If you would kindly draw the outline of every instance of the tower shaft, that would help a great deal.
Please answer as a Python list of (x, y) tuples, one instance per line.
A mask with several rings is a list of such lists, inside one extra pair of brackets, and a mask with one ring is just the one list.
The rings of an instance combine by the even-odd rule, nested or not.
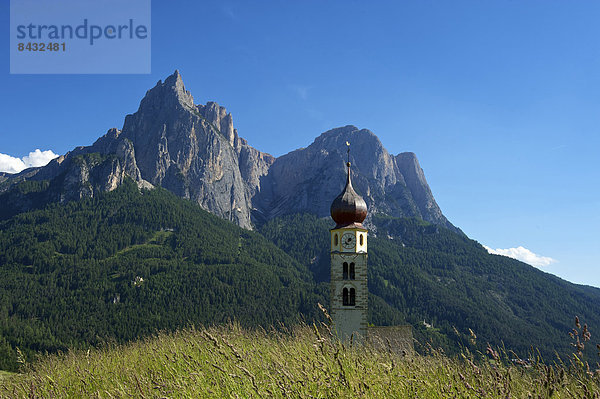
[[(362, 342), (367, 336), (368, 293), (367, 278), (367, 260), (366, 243), (367, 229), (362, 229), (331, 229), (332, 240), (330, 284), (330, 308), (335, 330), (339, 338), (343, 340), (348, 340), (352, 337), (354, 342)], [(355, 237), (354, 241), (358, 243), (363, 242), (363, 244), (347, 249), (342, 245), (334, 246), (336, 234), (339, 242), (341, 237)]]
[(351, 177), (349, 144), (347, 141), (348, 148), (347, 177), (346, 184), (343, 191), (333, 200), (331, 207), (331, 215), (336, 224), (335, 228), (331, 230), (331, 245), (330, 304), (331, 314), (336, 333), (340, 339), (346, 340), (351, 338), (355, 341), (364, 341), (367, 336), (368, 293), (367, 276), (367, 231), (362, 224), (367, 215), (367, 207), (363, 198), (357, 194), (352, 186)]

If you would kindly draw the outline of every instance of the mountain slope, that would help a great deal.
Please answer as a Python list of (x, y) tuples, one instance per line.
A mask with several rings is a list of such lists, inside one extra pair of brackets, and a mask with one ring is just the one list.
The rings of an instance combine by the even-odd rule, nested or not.
[[(214, 102), (210, 102), (205, 105), (194, 105), (192, 96), (185, 88), (180, 75), (177, 71), (163, 82), (159, 81), (156, 86), (147, 92), (135, 114), (126, 116), (122, 130), (111, 129), (91, 146), (78, 148), (52, 161), (45, 167), (28, 169), (0, 182), (0, 192), (6, 205), (2, 216), (6, 217), (53, 202), (61, 202), (95, 196), (102, 192), (113, 190), (121, 185), (126, 178), (133, 179), (141, 187), (161, 186), (184, 198), (192, 199), (210, 212), (246, 228), (250, 228), (251, 198), (260, 187), (260, 177), (264, 175), (274, 158), (247, 145), (234, 128), (231, 114)], [(47, 186), (35, 195), (20, 192), (14, 186), (23, 181), (41, 181)]]
[[(183, 198), (191, 199), (210, 212), (248, 229), (259, 226), (274, 217), (299, 212), (310, 212), (320, 216), (328, 216), (330, 202), (340, 191), (343, 185), (346, 141), (351, 142), (354, 180), (358, 190), (363, 194), (371, 211), (398, 217), (415, 217), (459, 231), (443, 215), (432, 194), (414, 153), (389, 154), (375, 135), (366, 129), (360, 130), (353, 126), (333, 129), (320, 135), (309, 147), (297, 150), (276, 159), (249, 146), (233, 126), (233, 116), (213, 101), (203, 105), (196, 105), (192, 96), (185, 88), (180, 73), (176, 72), (147, 92), (136, 113), (126, 116), (122, 130), (111, 129), (91, 146), (77, 148), (40, 168), (31, 168), (15, 175), (0, 174), (0, 199), (5, 205), (0, 212), (0, 218), (6, 218), (27, 210), (36, 209), (49, 203), (92, 197), (120, 186), (126, 178), (132, 179), (141, 187), (161, 186)], [(24, 190), (18, 184), (24, 182), (37, 182), (35, 187)]]
[(90, 199), (51, 205), (45, 209), (23, 213), (0, 223), (0, 368), (14, 368), (16, 364), (16, 346), (29, 355), (36, 351), (56, 351), (114, 340), (126, 341), (164, 329), (173, 330), (191, 323), (208, 325), (235, 319), (244, 326), (296, 324), (302, 315), (310, 318), (317, 315), (317, 303), (326, 301), (316, 290), (308, 270), (258, 234), (240, 228), (204, 211), (194, 204), (161, 189), (139, 191), (134, 182), (126, 181), (117, 189)]
[[(380, 298), (390, 308), (386, 311), (379, 308), (369, 316), (374, 324), (383, 325), (396, 323), (397, 319), (409, 321), (414, 326), (417, 337), (431, 339), (451, 350), (469, 342), (469, 328), (476, 333), (483, 352), (487, 342), (497, 345), (503, 344), (525, 358), (531, 346), (538, 347), (546, 359), (552, 358), (555, 350), (562, 354), (572, 351), (568, 334), (572, 327), (575, 314), (588, 324), (592, 332), (600, 330), (600, 289), (570, 283), (511, 258), (489, 254), (481, 245), (459, 233), (413, 218), (408, 219), (374, 215), (373, 222), (378, 226), (379, 236), (369, 238), (369, 292), (375, 298)], [(318, 219), (311, 215), (292, 215), (272, 220), (259, 231), (294, 258), (310, 267), (316, 281), (327, 281), (329, 268), (328, 229), (332, 227), (328, 220)], [(424, 328), (424, 321), (434, 328)], [(453, 328), (459, 331), (458, 337)]]
[[(260, 234), (239, 228), (162, 189), (141, 190), (127, 179), (117, 190), (79, 201), (49, 205), (44, 209), (22, 213), (0, 223), (0, 368), (15, 369), (17, 347), (28, 354), (38, 351), (56, 351), (114, 340), (126, 341), (164, 329), (174, 329), (190, 324), (213, 324), (235, 319), (245, 326), (291, 324), (320, 317), (316, 303), (328, 304), (329, 244), (328, 231), (332, 222), (307, 213), (274, 218), (260, 228)], [(379, 234), (369, 238), (369, 321), (377, 325), (411, 324), (419, 341), (430, 340), (452, 352), (469, 341), (469, 328), (476, 332), (481, 351), (487, 342), (513, 349), (523, 358), (532, 344), (549, 360), (556, 349), (562, 355), (571, 351), (568, 335), (575, 314), (594, 331), (600, 331), (600, 290), (571, 284), (517, 261), (488, 253), (477, 243), (459, 233), (416, 219), (373, 215)], [(434, 327), (425, 328), (424, 321)]]
[[(320, 135), (309, 147), (297, 150), (276, 159), (264, 179), (263, 189), (258, 194), (255, 203), (262, 220), (268, 220), (274, 217), (297, 212), (309, 212), (321, 217), (328, 216), (331, 202), (341, 191), (345, 182), (346, 142), (350, 142), (352, 147), (350, 158), (352, 163), (353, 183), (367, 203), (369, 214), (382, 213), (397, 217), (407, 217), (412, 216), (459, 231), (443, 215), (430, 190), (415, 155), (411, 153), (403, 153), (396, 156), (390, 155), (376, 136), (368, 130), (347, 126), (328, 131)], [(366, 225), (371, 225), (369, 217)]]

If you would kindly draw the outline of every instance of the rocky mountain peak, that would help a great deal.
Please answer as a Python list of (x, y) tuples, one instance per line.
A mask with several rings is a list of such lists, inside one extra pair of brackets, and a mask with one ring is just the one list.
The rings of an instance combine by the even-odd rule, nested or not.
[[(239, 136), (230, 113), (222, 106), (213, 101), (196, 105), (190, 92), (186, 90), (180, 72), (176, 71), (148, 91), (134, 114), (126, 116), (122, 129), (111, 128), (90, 147), (79, 147), (41, 168), (33, 168), (13, 177), (0, 176), (0, 193), (9, 191), (14, 184), (27, 179), (52, 181), (45, 197), (48, 201), (63, 201), (80, 198), (116, 188), (127, 178), (133, 179), (141, 187), (161, 186), (182, 197), (195, 201), (209, 211), (248, 229), (275, 217), (296, 212), (309, 212), (328, 218), (331, 202), (341, 191), (346, 180), (346, 141), (351, 144), (352, 181), (357, 193), (363, 197), (369, 209), (368, 225), (373, 214), (382, 213), (392, 216), (412, 216), (455, 229), (443, 215), (435, 201), (416, 157), (413, 153), (390, 155), (374, 132), (350, 125), (332, 129), (321, 134), (308, 146), (276, 158), (255, 149)], [(20, 209), (27, 205), (23, 197), (13, 199)]]
[(145, 97), (141, 100), (138, 112), (160, 112), (164, 110), (170, 110), (179, 108), (180, 110), (189, 109), (194, 107), (194, 100), (190, 92), (186, 90), (180, 73), (176, 70), (173, 74), (166, 78), (163, 83), (160, 79), (153, 88), (147, 91)]
[(348, 125), (332, 129), (325, 132), (320, 135), (314, 140), (313, 144), (325, 147), (337, 146), (343, 140), (353, 139), (354, 141), (363, 142), (373, 141), (381, 144), (376, 135), (367, 129), (360, 129), (353, 125)]
[(174, 93), (177, 99), (183, 104), (189, 106), (193, 106), (194, 101), (192, 96), (190, 92), (186, 90), (183, 81), (182, 76), (177, 69), (173, 74), (166, 78), (163, 86)]
[(145, 95), (136, 114), (127, 115), (121, 136), (133, 143), (136, 161), (143, 179), (166, 188), (183, 197), (196, 201), (207, 210), (247, 228), (251, 228), (251, 196), (260, 189), (260, 179), (266, 172), (271, 162), (270, 157), (247, 145), (246, 141), (240, 138), (233, 126), (233, 117), (225, 108), (214, 102), (209, 102), (205, 105), (195, 105), (192, 96), (185, 88), (181, 75), (177, 71), (163, 82), (159, 82)]
[(342, 190), (345, 180), (346, 142), (350, 142), (350, 161), (352, 165), (352, 178), (355, 190), (366, 200), (369, 211), (366, 223), (370, 228), (376, 228), (371, 223), (371, 216), (377, 212), (397, 217), (416, 217), (457, 230), (444, 216), (436, 203), (415, 155), (411, 153), (403, 153), (396, 156), (389, 154), (377, 136), (371, 131), (349, 125), (329, 130), (318, 136), (310, 146), (291, 152), (276, 159), (265, 178), (264, 189), (258, 194), (255, 203), (261, 217), (267, 219), (289, 213), (305, 211), (324, 217), (328, 215), (331, 201)]
[(106, 134), (97, 139), (92, 146), (96, 150), (101, 153), (108, 153), (115, 152), (116, 147), (115, 146), (121, 133), (121, 131), (115, 128), (110, 128)]

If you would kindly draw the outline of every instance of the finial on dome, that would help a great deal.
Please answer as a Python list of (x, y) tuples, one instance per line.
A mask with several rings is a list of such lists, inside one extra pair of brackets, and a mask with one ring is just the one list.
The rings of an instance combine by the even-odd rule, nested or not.
[(362, 197), (356, 193), (352, 186), (351, 180), (350, 159), (350, 143), (346, 140), (347, 150), (347, 154), (348, 160), (346, 164), (348, 169), (346, 186), (342, 192), (333, 202), (330, 209), (331, 217), (337, 223), (336, 228), (347, 227), (352, 225), (356, 227), (362, 227), (362, 223), (366, 217), (367, 213), (366, 203)]
[(346, 142), (347, 148), (347, 167), (349, 168), (351, 164), (350, 163), (350, 144), (347, 140)]

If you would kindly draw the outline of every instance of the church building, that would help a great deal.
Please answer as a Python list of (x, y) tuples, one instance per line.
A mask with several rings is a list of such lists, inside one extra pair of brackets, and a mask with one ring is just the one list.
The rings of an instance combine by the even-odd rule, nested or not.
[(341, 340), (346, 340), (351, 338), (355, 341), (362, 342), (367, 338), (367, 320), (368, 298), (367, 275), (367, 235), (368, 231), (362, 224), (367, 215), (367, 207), (363, 198), (356, 193), (351, 182), (351, 165), (348, 158), (347, 167), (347, 179), (346, 184), (342, 192), (333, 202), (330, 209), (331, 216), (337, 225), (331, 230), (331, 274), (330, 295), (331, 301), (330, 308), (335, 330)]
[(367, 207), (363, 198), (357, 194), (352, 185), (351, 178), (351, 166), (349, 154), (349, 142), (348, 147), (347, 178), (345, 187), (339, 196), (334, 199), (330, 209), (331, 216), (337, 225), (329, 231), (331, 236), (330, 249), (331, 258), (330, 283), (330, 309), (334, 330), (340, 340), (346, 341), (351, 340), (358, 343), (364, 343), (368, 341), (373, 346), (404, 354), (414, 353), (412, 330), (411, 325), (383, 326), (368, 326), (368, 301), (369, 297), (367, 279), (367, 239), (368, 231), (362, 224), (367, 215)]

